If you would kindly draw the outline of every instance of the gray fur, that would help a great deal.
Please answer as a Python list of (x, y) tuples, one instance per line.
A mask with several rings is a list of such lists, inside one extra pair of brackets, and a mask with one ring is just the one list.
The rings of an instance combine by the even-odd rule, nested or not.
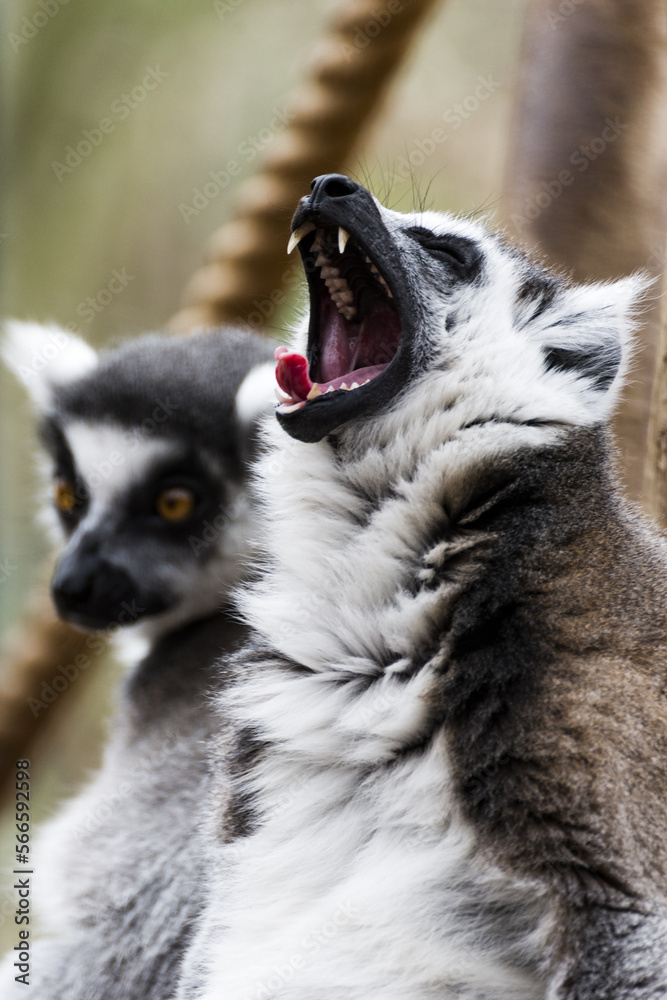
[[(190, 337), (147, 336), (94, 358), (85, 345), (56, 330), (56, 341), (74, 359), (69, 372), (65, 357), (36, 377), (28, 362), (45, 331), (15, 324), (6, 355), (39, 406), (51, 473), (68, 475), (77, 486), (80, 501), (74, 516), (58, 516), (62, 550), (55, 581), (74, 573), (91, 573), (95, 604), (84, 594), (74, 612), (64, 598), (65, 614), (106, 616), (120, 622), (109, 573), (127, 582), (127, 601), (140, 617), (134, 629), (149, 649), (124, 679), (103, 764), (91, 783), (43, 829), (34, 850), (35, 882), (47, 935), (31, 944), (30, 989), (14, 981), (13, 955), (0, 967), (3, 997), (29, 995), (37, 1000), (165, 1000), (173, 994), (180, 959), (199, 914), (206, 872), (196, 817), (207, 789), (206, 744), (214, 724), (210, 695), (225, 688), (225, 672), (214, 664), (223, 651), (234, 649), (247, 634), (229, 600), (229, 589), (248, 572), (252, 551), (252, 514), (246, 494), (246, 465), (254, 447), (255, 417), (265, 410), (271, 385), (265, 381), (241, 413), (236, 401), (247, 374), (272, 356), (270, 345), (254, 335), (223, 330)], [(152, 507), (153, 479), (185, 468), (203, 490), (196, 520), (174, 527), (156, 520)]]

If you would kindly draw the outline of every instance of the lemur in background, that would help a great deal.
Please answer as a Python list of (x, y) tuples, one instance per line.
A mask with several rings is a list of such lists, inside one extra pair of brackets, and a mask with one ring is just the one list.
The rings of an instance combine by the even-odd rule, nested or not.
[(278, 378), (283, 394), (269, 452), (259, 465), (268, 572), (242, 598), (256, 637), (227, 664), (236, 681), (219, 702), (218, 770), (221, 786), (208, 822), (225, 886), (212, 885), (204, 916), (183, 967), (180, 1000), (663, 1000), (667, 995), (667, 546), (618, 495), (607, 423), (625, 371), (634, 308), (646, 284), (640, 278), (576, 287), (543, 270), (477, 222), (429, 212), (405, 215), (383, 208), (363, 187), (341, 175), (319, 177), (295, 214), (291, 244), (300, 246), (311, 293), (310, 325), (291, 350), (278, 348)]
[(15, 952), (0, 969), (2, 997), (30, 995), (35, 1000), (165, 1000), (173, 994), (178, 963), (200, 908), (202, 864), (196, 821), (206, 778), (205, 743), (213, 724), (209, 690), (224, 687), (225, 675), (212, 668), (221, 653), (234, 648), (246, 634), (229, 602), (230, 590), (248, 571), (254, 520), (247, 493), (247, 466), (254, 444), (257, 418), (273, 397), (272, 349), (257, 335), (227, 329), (183, 337), (148, 335), (98, 355), (80, 339), (55, 328), (9, 322), (4, 358), (24, 382), (39, 412), (41, 438), (48, 456), (56, 527), (62, 548), (51, 586), (60, 616), (89, 631), (130, 623), (148, 648), (125, 679), (103, 766), (90, 785), (45, 826), (35, 850), (36, 892), (48, 937), (31, 944), (30, 987), (16, 981)]

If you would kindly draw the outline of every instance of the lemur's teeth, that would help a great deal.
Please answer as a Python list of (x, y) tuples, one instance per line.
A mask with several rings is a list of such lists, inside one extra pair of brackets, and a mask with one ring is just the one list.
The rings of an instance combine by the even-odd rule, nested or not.
[(329, 259), (320, 251), (317, 256), (315, 262), (316, 266), (321, 267), (325, 266), (329, 263)]
[(349, 388), (345, 382), (343, 382), (339, 387), (339, 389), (343, 389), (344, 390), (349, 391), (350, 387)]
[(322, 391), (319, 386), (320, 385), (314, 384), (308, 393), (306, 399), (311, 400), (322, 394)]
[(354, 381), (350, 387), (351, 391), (360, 387), (358, 382)]
[(288, 255), (292, 253), (292, 252), (304, 236), (316, 229), (316, 226), (311, 222), (305, 222), (292, 233), (288, 243), (287, 250)]
[(275, 397), (280, 404), (291, 403), (292, 401), (292, 397), (285, 393), (276, 385), (274, 388)]
[(324, 394), (335, 391), (333, 386), (329, 386), (325, 392)]
[(371, 380), (372, 379), (368, 378), (361, 384), (363, 386), (369, 383)]
[(382, 286), (386, 292), (389, 298), (392, 299), (393, 295), (385, 279), (381, 275), (377, 275)]
[(339, 227), (338, 232), (338, 245), (339, 251), (342, 255), (344, 253), (346, 245), (350, 237), (348, 232), (341, 227)]
[(329, 266), (322, 266), (321, 271), (321, 276), (325, 279), (329, 277), (337, 278), (340, 277), (340, 271), (336, 268)]
[(305, 401), (301, 401), (291, 405), (281, 404), (278, 408), (279, 412), (284, 414), (293, 412), (301, 408), (305, 405)]
[(379, 275), (379, 271), (376, 265), (372, 263), (371, 264), (370, 258), (366, 258), (366, 259), (371, 265), (370, 269), (372, 273)]

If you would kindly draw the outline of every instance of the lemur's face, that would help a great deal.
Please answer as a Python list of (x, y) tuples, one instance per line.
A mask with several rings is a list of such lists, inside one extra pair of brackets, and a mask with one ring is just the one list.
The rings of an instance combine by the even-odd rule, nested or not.
[(575, 288), (528, 262), (521, 254), (476, 222), (433, 212), (404, 215), (385, 209), (364, 187), (341, 175), (326, 175), (313, 181), (311, 194), (302, 199), (293, 220), (290, 250), (298, 243), (310, 292), (310, 318), (304, 355), (281, 347), (276, 353), (278, 381), (283, 394), (276, 415), (291, 437), (314, 443), (345, 426), (372, 421), (380, 415), (411, 410), (420, 396), (425, 408), (443, 409), (469, 396), (471, 419), (508, 419), (513, 421), (590, 422), (607, 416), (612, 398), (608, 391), (619, 372), (625, 314), (639, 287), (636, 281)]
[(40, 414), (41, 435), (49, 460), (46, 474), (49, 481), (48, 518), (61, 546), (51, 589), (60, 616), (88, 630), (140, 621), (148, 639), (217, 610), (248, 569), (254, 521), (247, 490), (247, 463), (253, 450), (258, 418), (271, 407), (273, 381), (272, 349), (266, 340), (252, 334), (228, 329), (181, 337), (146, 335), (99, 355), (71, 332), (10, 320), (3, 352), (7, 363), (25, 384)]
[(237, 575), (242, 539), (234, 536), (244, 532), (246, 511), (240, 500), (241, 486), (215, 457), (179, 438), (159, 439), (112, 425), (80, 421), (62, 421), (53, 415), (43, 422), (42, 437), (52, 459), (52, 504), (65, 543), (52, 580), (52, 594), (59, 616), (85, 629), (100, 629), (149, 617), (190, 617), (189, 608), (211, 610)]

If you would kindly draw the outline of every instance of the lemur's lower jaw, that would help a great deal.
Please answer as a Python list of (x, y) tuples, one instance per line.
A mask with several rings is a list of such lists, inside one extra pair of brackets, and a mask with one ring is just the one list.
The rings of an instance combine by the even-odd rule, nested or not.
[(297, 240), (309, 286), (311, 304), (307, 359), (280, 347), (276, 353), (278, 382), (285, 396), (276, 413), (281, 424), (291, 436), (305, 442), (317, 442), (348, 421), (382, 412), (391, 404), (408, 379), (413, 365), (415, 311), (398, 248), (383, 223), (374, 199), (366, 189), (342, 175), (326, 175), (313, 181), (311, 195), (302, 199), (293, 219), (292, 247)]

